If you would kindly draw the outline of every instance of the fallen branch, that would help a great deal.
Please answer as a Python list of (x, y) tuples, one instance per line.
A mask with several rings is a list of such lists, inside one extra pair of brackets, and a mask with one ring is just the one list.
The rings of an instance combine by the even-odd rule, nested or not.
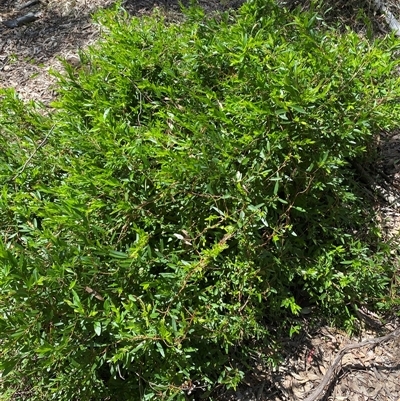
[(397, 20), (392, 13), (384, 3), (383, 1), (379, 0), (373, 0), (374, 5), (376, 9), (382, 13), (386, 20), (390, 28), (395, 34), (395, 35), (400, 37), (400, 24)]
[(400, 335), (400, 326), (397, 329), (385, 336), (372, 339), (359, 343), (355, 344), (351, 344), (342, 349), (338, 354), (319, 385), (315, 389), (308, 397), (302, 401), (315, 401), (323, 397), (327, 388), (336, 374), (336, 370), (342, 359), (345, 354), (351, 350), (367, 346), (375, 346), (383, 343), (393, 339)]

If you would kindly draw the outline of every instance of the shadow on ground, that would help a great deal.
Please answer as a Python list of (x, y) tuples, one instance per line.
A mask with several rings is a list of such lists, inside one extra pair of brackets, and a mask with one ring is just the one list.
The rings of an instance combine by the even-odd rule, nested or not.
[[(341, 32), (345, 32), (348, 28), (357, 33), (372, 39), (386, 35), (390, 32), (386, 21), (383, 15), (375, 10), (372, 0), (340, 0), (326, 1), (321, 1), (321, 5), (318, 11), (324, 18), (325, 23), (338, 27)], [(302, 10), (309, 10), (311, 7), (312, 0), (281, 0), (281, 3), (292, 10), (298, 7)], [(389, 9), (396, 17), (400, 17), (400, 2), (397, 0), (386, 0)]]
[[(221, 401), (273, 401), (304, 400), (312, 395), (313, 399), (322, 401), (337, 400), (344, 400), (385, 401), (389, 399), (398, 399), (400, 395), (400, 365), (399, 338), (374, 346), (362, 346), (343, 352), (344, 348), (352, 344), (357, 344), (368, 339), (372, 340), (384, 335), (398, 325), (397, 319), (387, 326), (393, 327), (382, 327), (378, 329), (374, 329), (363, 327), (359, 336), (351, 337), (342, 331), (328, 326), (322, 321), (316, 322), (312, 316), (307, 319), (313, 320), (312, 327), (306, 328), (310, 322), (306, 322), (303, 331), (291, 338), (283, 338), (280, 343), (282, 355), (282, 360), (276, 368), (272, 369), (263, 363), (268, 352), (261, 349), (259, 353), (253, 357), (244, 370), (248, 372), (242, 385), (236, 390), (223, 393), (217, 399)], [(317, 388), (327, 373), (338, 355), (341, 355), (341, 362), (330, 377), (327, 385), (323, 390)]]

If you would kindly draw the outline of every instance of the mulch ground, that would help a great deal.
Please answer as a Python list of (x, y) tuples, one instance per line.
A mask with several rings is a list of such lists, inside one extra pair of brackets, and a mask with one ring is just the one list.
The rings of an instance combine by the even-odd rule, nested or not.
[[(284, 361), (274, 370), (268, 370), (261, 364), (255, 363), (253, 368), (247, 377), (247, 386), (243, 386), (235, 392), (231, 392), (230, 397), (226, 394), (220, 399), (234, 401), (297, 401), (304, 400), (312, 395), (325, 376), (340, 351), (351, 344), (358, 344), (369, 339), (376, 338), (379, 334), (374, 331), (364, 329), (361, 336), (351, 338), (345, 332), (326, 326), (322, 326), (315, 330), (310, 332), (305, 331), (300, 335), (291, 339), (286, 339), (282, 341)], [(400, 401), (400, 340), (398, 336), (391, 341), (375, 346), (367, 346), (354, 349), (344, 354), (328, 385), (323, 391), (319, 392), (315, 400), (368, 401)], [(386, 327), (381, 331), (386, 332), (390, 327)]]
[[(14, 88), (23, 99), (39, 101), (49, 106), (56, 96), (54, 89), (55, 78), (50, 75), (50, 70), (63, 70), (59, 57), (72, 61), (77, 60), (77, 51), (95, 42), (99, 38), (100, 28), (93, 23), (90, 15), (100, 7), (110, 7), (114, 0), (44, 0), (23, 8), (29, 0), (0, 0), (0, 88)], [(387, 319), (388, 323), (373, 328), (368, 320), (361, 320), (360, 336), (351, 338), (344, 332), (322, 325), (309, 331), (305, 329), (301, 334), (290, 339), (282, 339), (283, 361), (275, 370), (268, 369), (260, 362), (263, 358), (254, 357), (254, 365), (249, 371), (244, 385), (234, 392), (224, 392), (220, 400), (245, 401), (266, 401), (305, 400), (321, 382), (338, 353), (347, 345), (387, 334), (400, 325), (393, 316)], [(357, 348), (345, 354), (329, 386), (318, 399), (324, 400), (373, 401), (400, 401), (400, 339), (397, 337), (379, 345)], [(378, 147), (379, 155), (376, 165), (363, 167), (360, 176), (366, 176), (366, 190), (376, 197), (376, 211), (380, 218), (387, 240), (392, 242), (393, 256), (398, 258), (398, 237), (400, 225), (400, 132), (382, 133)], [(361, 2), (357, 0), (337, 0), (330, 5), (336, 10), (337, 19), (349, 25), (360, 34), (364, 34), (366, 29), (358, 17)], [(124, 1), (125, 8), (131, 13), (137, 15), (149, 13), (156, 5), (172, 15), (179, 13), (179, 2), (174, 0), (154, 1), (149, 0)], [(214, 0), (203, 0), (199, 3), (209, 12), (239, 6), (242, 1)], [(11, 30), (2, 23), (22, 16), (31, 11), (38, 18), (33, 22)], [(383, 18), (376, 15), (374, 32), (382, 35), (388, 32)], [(393, 13), (400, 17), (400, 3), (392, 0), (390, 6)], [(300, 3), (307, 8), (307, 1), (287, 0), (288, 4)], [(312, 318), (312, 311), (303, 320)], [(366, 14), (376, 12), (370, 7)], [(378, 191), (382, 196), (375, 196)]]

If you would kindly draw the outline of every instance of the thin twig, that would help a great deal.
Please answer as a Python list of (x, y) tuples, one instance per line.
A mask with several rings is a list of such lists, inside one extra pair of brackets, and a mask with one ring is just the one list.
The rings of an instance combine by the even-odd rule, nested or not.
[(319, 385), (315, 389), (304, 401), (315, 401), (323, 397), (328, 386), (333, 378), (337, 372), (335, 372), (343, 357), (346, 353), (354, 349), (360, 348), (366, 346), (371, 345), (375, 346), (393, 339), (400, 335), (400, 327), (383, 337), (374, 338), (360, 343), (355, 344), (351, 344), (342, 349), (338, 354)]
[(40, 0), (31, 0), (27, 2), (18, 7), (18, 10), (22, 10), (22, 9), (30, 7), (39, 3), (40, 3)]
[(29, 157), (24, 164), (21, 169), (13, 178), (14, 181), (25, 169), (29, 163), (35, 155), (39, 150), (40, 148), (44, 146), (47, 141), (47, 140), (53, 131), (55, 127), (55, 125), (54, 124), (46, 135), (44, 139), (42, 140), (34, 151)]

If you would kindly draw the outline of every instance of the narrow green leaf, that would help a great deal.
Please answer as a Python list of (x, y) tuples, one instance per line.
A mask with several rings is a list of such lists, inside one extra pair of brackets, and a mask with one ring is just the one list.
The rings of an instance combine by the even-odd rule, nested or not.
[(102, 331), (102, 327), (101, 322), (97, 321), (95, 321), (94, 324), (94, 330), (97, 336), (100, 336)]

